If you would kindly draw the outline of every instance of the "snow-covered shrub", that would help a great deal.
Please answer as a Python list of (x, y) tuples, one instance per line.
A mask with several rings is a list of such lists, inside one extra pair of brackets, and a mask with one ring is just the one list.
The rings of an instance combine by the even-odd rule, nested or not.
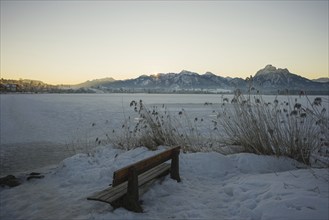
[(226, 142), (234, 144), (238, 144), (244, 147), (246, 152), (269, 155), (286, 156), (293, 158), (304, 163), (309, 164), (311, 155), (328, 142), (329, 138), (328, 118), (325, 114), (326, 109), (321, 106), (320, 98), (316, 98), (311, 105), (311, 109), (302, 105), (295, 100), (295, 102), (288, 101), (279, 103), (276, 98), (273, 103), (265, 102), (261, 95), (256, 95), (252, 98), (247, 98), (240, 94), (236, 94), (231, 103), (224, 104), (221, 110), (218, 114), (218, 126), (221, 126), (226, 137)]

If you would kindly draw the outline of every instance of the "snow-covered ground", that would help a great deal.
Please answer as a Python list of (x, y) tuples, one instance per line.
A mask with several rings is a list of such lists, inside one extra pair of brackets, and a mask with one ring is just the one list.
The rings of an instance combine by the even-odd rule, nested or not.
[[(222, 155), (217, 152), (180, 154), (180, 171), (182, 182), (178, 183), (167, 177), (162, 181), (157, 182), (141, 197), (145, 213), (137, 214), (121, 208), (114, 210), (108, 204), (85, 199), (91, 194), (108, 186), (112, 179), (113, 172), (126, 165), (159, 152), (166, 147), (162, 147), (157, 151), (150, 151), (145, 148), (140, 148), (129, 151), (114, 149), (111, 144), (93, 149), (92, 153), (84, 154), (69, 143), (82, 143), (95, 138), (113, 128), (120, 128), (123, 120), (133, 114), (133, 109), (128, 106), (132, 100), (141, 101), (150, 105), (165, 105), (175, 114), (184, 108), (192, 119), (196, 116), (211, 120), (218, 103), (223, 99), (220, 95), (103, 94), (88, 94), (74, 95), (44, 94), (40, 95), (30, 94), (8, 94), (0, 96), (0, 143), (1, 175), (16, 174), (24, 183), (16, 188), (0, 188), (0, 219), (133, 219), (160, 218), (189, 219), (193, 218), (204, 219), (329, 219), (329, 172), (328, 168), (320, 169), (307, 168), (291, 159), (247, 154)], [(26, 173), (39, 170), (46, 176), (42, 179), (26, 180)], [(309, 105), (305, 97), (290, 97), (305, 105)], [(269, 101), (274, 102), (274, 96), (264, 96)]]
[(114, 149), (110, 146), (97, 148), (92, 155), (80, 154), (64, 160), (55, 168), (44, 171), (45, 178), (26, 181), (20, 186), (9, 189), (1, 189), (0, 218), (4, 220), (21, 219), (178, 219), (328, 219), (329, 215), (328, 185), (329, 177), (328, 169), (312, 169), (306, 168), (291, 159), (247, 154), (239, 154), (226, 156), (213, 152), (180, 154), (180, 174), (183, 182), (178, 183), (167, 176), (164, 180), (160, 180), (151, 185), (146, 193), (142, 196), (144, 213), (134, 213), (121, 208), (115, 210), (108, 204), (100, 202), (86, 200), (88, 196), (99, 190), (105, 189), (112, 180), (113, 171), (123, 166), (160, 152), (164, 147), (156, 151), (150, 151), (145, 148), (140, 148), (129, 151)]

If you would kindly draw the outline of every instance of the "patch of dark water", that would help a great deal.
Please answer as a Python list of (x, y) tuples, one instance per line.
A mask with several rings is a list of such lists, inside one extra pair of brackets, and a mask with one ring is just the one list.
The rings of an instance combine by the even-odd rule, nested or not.
[(13, 175), (21, 173), (39, 169), (48, 166), (56, 165), (66, 158), (71, 156), (79, 152), (68, 145), (59, 143), (45, 142), (33, 142), (29, 143), (0, 144), (0, 177), (5, 176), (10, 174)]

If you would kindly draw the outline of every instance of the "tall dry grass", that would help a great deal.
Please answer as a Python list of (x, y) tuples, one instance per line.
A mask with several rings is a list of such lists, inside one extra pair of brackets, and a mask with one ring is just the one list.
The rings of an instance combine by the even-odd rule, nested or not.
[(176, 146), (182, 146), (183, 149), (187, 151), (200, 151), (205, 146), (206, 140), (199, 130), (199, 124), (203, 122), (203, 119), (193, 118), (192, 120), (184, 109), (175, 113), (171, 113), (165, 105), (149, 107), (141, 101), (132, 101), (129, 106), (134, 109), (135, 115), (127, 117), (121, 128), (114, 131), (116, 135), (109, 138), (108, 142), (113, 143), (120, 148), (126, 149), (130, 149), (142, 146), (144, 146), (152, 150), (156, 149), (159, 145)]
[(273, 103), (265, 102), (261, 95), (256, 95), (252, 98), (244, 96), (240, 94), (236, 94), (230, 107), (223, 107), (219, 115), (218, 120), (219, 126), (222, 126), (226, 139), (224, 140), (228, 143), (242, 145), (246, 152), (250, 152), (258, 154), (266, 155), (287, 156), (303, 163), (310, 164), (310, 159), (312, 154), (321, 149), (321, 147), (327, 144), (329, 131), (328, 124), (329, 120), (326, 114), (326, 108), (322, 107), (321, 98), (316, 98), (311, 104), (310, 100), (309, 107), (301, 105), (297, 100), (293, 101), (289, 100), (280, 103), (276, 98)]
[(257, 94), (245, 96), (237, 92), (232, 100), (222, 97), (221, 105), (213, 111), (214, 118), (203, 118), (193, 117), (183, 109), (177, 112), (170, 112), (165, 105), (149, 107), (141, 101), (131, 101), (130, 106), (134, 113), (124, 117), (125, 119), (121, 127), (113, 129), (106, 133), (106, 138), (97, 138), (95, 142), (110, 143), (119, 148), (127, 150), (142, 146), (155, 150), (159, 145), (174, 146), (182, 146), (183, 150), (192, 152), (203, 151), (215, 151), (223, 153), (235, 153), (235, 150), (228, 151), (226, 146), (242, 146), (243, 151), (263, 155), (287, 156), (309, 165), (312, 155), (321, 152), (328, 158), (329, 154), (329, 121), (326, 106), (329, 102), (320, 98), (313, 100), (308, 100), (308, 104), (304, 106), (288, 96), (284, 102), (274, 99), (271, 103), (264, 100), (262, 96)]

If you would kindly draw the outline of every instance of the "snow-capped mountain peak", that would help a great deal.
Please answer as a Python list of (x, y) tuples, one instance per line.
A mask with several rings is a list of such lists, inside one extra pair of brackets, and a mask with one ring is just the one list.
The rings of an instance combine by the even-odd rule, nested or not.
[(200, 74), (193, 72), (185, 70), (182, 70), (179, 74), (184, 75), (188, 75), (195, 76)]
[(258, 76), (262, 75), (275, 74), (281, 74), (283, 75), (290, 74), (289, 70), (285, 68), (284, 69), (278, 68), (277, 68), (274, 66), (270, 64), (268, 65), (264, 68), (259, 70), (255, 75), (255, 77)]
[(207, 72), (203, 75), (208, 76), (217, 76), (211, 72)]
[(276, 72), (277, 70), (277, 68), (276, 67), (271, 65), (270, 63), (269, 65), (268, 65), (264, 68), (259, 70), (256, 74), (255, 76), (264, 75)]
[[(115, 81), (110, 82), (100, 83), (94, 87), (100, 86), (102, 88), (108, 88), (109, 91), (158, 91), (162, 91), (166, 92), (183, 90), (186, 91), (196, 91), (217, 90), (219, 89), (232, 91), (239, 88), (242, 91), (247, 91), (249, 84), (244, 79), (240, 78), (221, 77), (210, 72), (206, 72), (205, 74), (200, 74), (182, 69), (182, 71), (178, 73), (160, 73), (152, 75), (142, 75), (135, 79)], [(305, 90), (306, 91), (328, 91), (327, 87), (329, 83), (317, 83), (295, 74), (290, 73), (288, 69), (277, 68), (272, 65), (268, 65), (258, 71), (253, 78), (253, 87), (258, 90), (265, 93), (275, 93), (279, 90), (283, 90), (287, 89), (297, 91)]]

